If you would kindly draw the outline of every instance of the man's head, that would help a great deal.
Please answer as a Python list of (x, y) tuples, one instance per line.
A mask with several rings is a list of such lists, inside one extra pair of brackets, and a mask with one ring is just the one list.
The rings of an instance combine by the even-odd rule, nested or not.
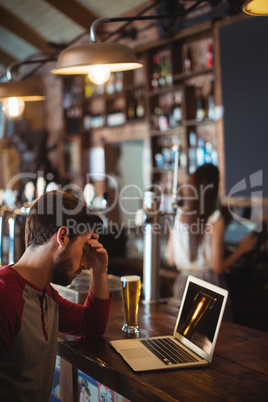
[(67, 226), (69, 240), (72, 242), (79, 236), (83, 235), (87, 232), (97, 232), (102, 224), (102, 220), (86, 206), (86, 204), (70, 193), (59, 191), (52, 191), (46, 193), (42, 196), (34, 203), (29, 212), (26, 223), (25, 234), (25, 241), (26, 247), (33, 247), (42, 245), (48, 242), (61, 226)]

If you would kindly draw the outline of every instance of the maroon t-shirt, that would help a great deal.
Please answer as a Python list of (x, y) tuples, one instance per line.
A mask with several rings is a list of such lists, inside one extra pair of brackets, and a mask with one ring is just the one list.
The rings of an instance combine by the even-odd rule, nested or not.
[(111, 299), (106, 300), (98, 299), (90, 291), (84, 305), (79, 305), (62, 298), (54, 288), (49, 284), (43, 291), (23, 278), (10, 266), (0, 267), (0, 399), (6, 402), (15, 401), (30, 401), (47, 402), (50, 396), (55, 366), (57, 347), (58, 331), (85, 337), (98, 337), (104, 333), (108, 320)]

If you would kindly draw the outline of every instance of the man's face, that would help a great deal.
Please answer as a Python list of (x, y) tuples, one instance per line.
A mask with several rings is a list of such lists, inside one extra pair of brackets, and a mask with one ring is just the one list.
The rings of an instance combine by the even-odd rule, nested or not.
[(89, 237), (89, 233), (84, 234), (86, 235), (79, 236), (71, 243), (69, 243), (65, 249), (61, 253), (54, 264), (53, 269), (53, 275), (52, 282), (59, 285), (66, 286), (70, 285), (74, 278), (81, 273), (83, 268), (81, 265), (82, 259), (83, 261), (83, 256), (86, 251), (86, 242)]

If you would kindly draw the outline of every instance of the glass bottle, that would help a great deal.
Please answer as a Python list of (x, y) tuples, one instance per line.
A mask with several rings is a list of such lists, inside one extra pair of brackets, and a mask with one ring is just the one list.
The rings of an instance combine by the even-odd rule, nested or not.
[(177, 92), (174, 96), (173, 100), (172, 115), (174, 126), (177, 126), (181, 124), (182, 118), (182, 97), (180, 92)]
[(152, 76), (151, 85), (153, 90), (157, 90), (159, 87), (160, 68), (160, 66), (159, 56), (157, 53), (153, 58), (153, 72)]
[(196, 101), (196, 119), (197, 121), (201, 121), (204, 120), (206, 114), (205, 101), (205, 97), (204, 99), (202, 84), (199, 83), (196, 88), (196, 95), (195, 93)]
[(190, 46), (187, 46), (186, 53), (184, 60), (184, 71), (187, 75), (188, 74), (192, 72), (193, 65), (192, 58), (192, 51)]
[(138, 93), (137, 97), (136, 112), (136, 117), (142, 119), (140, 118), (144, 118), (145, 114), (145, 108), (144, 99), (144, 95), (142, 90), (139, 90)]

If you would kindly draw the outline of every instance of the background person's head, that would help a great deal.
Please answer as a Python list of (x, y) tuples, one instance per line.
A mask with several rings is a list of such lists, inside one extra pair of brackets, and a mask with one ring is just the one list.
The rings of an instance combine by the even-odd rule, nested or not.
[(26, 221), (25, 236), (25, 241), (26, 247), (33, 247), (42, 245), (48, 242), (52, 236), (56, 233), (61, 226), (67, 226), (69, 239), (72, 243), (79, 235), (83, 235), (87, 232), (91, 232), (100, 230), (102, 226), (102, 222), (101, 218), (88, 208), (84, 202), (70, 193), (55, 190), (53, 191), (44, 193), (32, 206), (30, 210)]
[(192, 192), (191, 196), (194, 196), (190, 199), (189, 206), (189, 211), (196, 211), (197, 216), (202, 217), (206, 221), (207, 219), (215, 209), (218, 197), (219, 179), (219, 171), (217, 167), (212, 164), (204, 164), (198, 168), (190, 177), (189, 181), (190, 193)]

